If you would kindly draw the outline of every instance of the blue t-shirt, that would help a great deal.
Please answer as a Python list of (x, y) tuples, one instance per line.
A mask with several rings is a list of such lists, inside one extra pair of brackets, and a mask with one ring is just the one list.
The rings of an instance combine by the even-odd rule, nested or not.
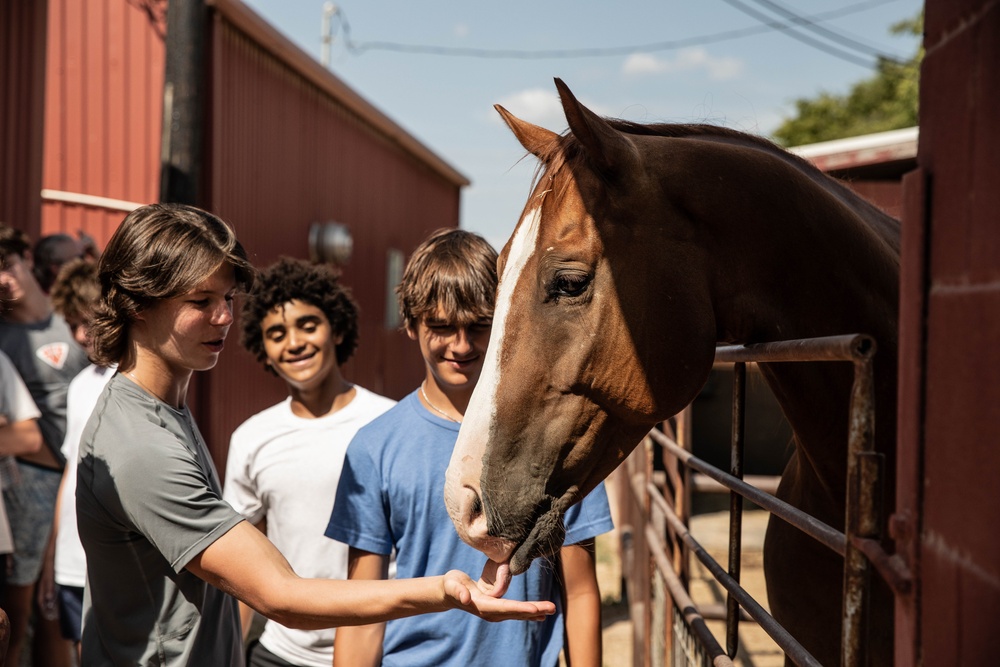
[[(420, 404), (416, 391), (359, 431), (349, 446), (326, 536), (365, 551), (387, 555), (396, 549), (397, 578), (440, 575), (455, 568), (478, 578), (487, 557), (460, 540), (444, 505), (445, 472), (458, 436), (459, 424), (432, 415)], [(557, 613), (542, 621), (507, 621), (492, 624), (460, 610), (416, 616), (387, 622), (383, 644), (383, 667), (495, 665), (499, 666), (556, 667), (563, 642), (563, 623), (558, 576), (553, 562), (538, 558), (526, 573), (513, 577), (506, 598), (525, 600), (551, 600), (557, 604)], [(590, 539), (614, 528), (603, 483), (566, 513), (566, 545)]]

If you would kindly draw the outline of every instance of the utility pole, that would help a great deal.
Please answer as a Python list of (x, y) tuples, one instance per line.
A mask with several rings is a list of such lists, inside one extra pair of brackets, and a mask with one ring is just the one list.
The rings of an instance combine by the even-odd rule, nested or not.
[(323, 6), (321, 34), (322, 45), (321, 56), (321, 63), (325, 68), (329, 68), (332, 40), (332, 34), (331, 30), (332, 24), (332, 17), (337, 14), (338, 10), (337, 6), (332, 2), (325, 2)]
[(201, 205), (202, 155), (204, 116), (205, 59), (208, 11), (202, 0), (169, 0), (167, 11), (166, 58), (163, 103), (163, 123), (162, 128), (160, 201), (196, 205)]

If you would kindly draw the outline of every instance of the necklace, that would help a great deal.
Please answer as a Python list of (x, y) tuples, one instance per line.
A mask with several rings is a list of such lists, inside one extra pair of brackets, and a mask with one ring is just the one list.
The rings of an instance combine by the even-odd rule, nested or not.
[(443, 410), (437, 407), (428, 397), (424, 389), (425, 381), (420, 384), (419, 390), (420, 394), (428, 406), (448, 420), (455, 423), (461, 423), (462, 420), (456, 419)]
[(133, 381), (142, 389), (147, 393), (159, 400), (163, 400), (153, 391), (134, 375), (134, 373), (130, 371), (127, 371), (123, 374), (127, 376)]

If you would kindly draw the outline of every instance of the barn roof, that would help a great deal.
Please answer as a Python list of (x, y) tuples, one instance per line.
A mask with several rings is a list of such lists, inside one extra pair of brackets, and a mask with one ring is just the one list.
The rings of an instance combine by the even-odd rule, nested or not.
[(206, 0), (206, 4), (213, 7), (229, 22), (252, 38), (286, 64), (349, 110), (372, 125), (378, 132), (436, 172), (448, 181), (459, 187), (469, 185), (470, 181), (463, 175), (365, 99), (242, 2), (238, 0)]
[(907, 128), (793, 147), (788, 150), (808, 160), (825, 172), (832, 173), (874, 169), (908, 171), (915, 166), (919, 132), (919, 127)]

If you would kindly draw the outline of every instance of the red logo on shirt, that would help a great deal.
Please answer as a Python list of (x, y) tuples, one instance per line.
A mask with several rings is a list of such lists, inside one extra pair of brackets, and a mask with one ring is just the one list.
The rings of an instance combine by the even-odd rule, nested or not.
[(58, 370), (62, 369), (68, 356), (69, 350), (69, 345), (64, 342), (55, 342), (44, 345), (36, 350), (36, 356), (50, 366)]

